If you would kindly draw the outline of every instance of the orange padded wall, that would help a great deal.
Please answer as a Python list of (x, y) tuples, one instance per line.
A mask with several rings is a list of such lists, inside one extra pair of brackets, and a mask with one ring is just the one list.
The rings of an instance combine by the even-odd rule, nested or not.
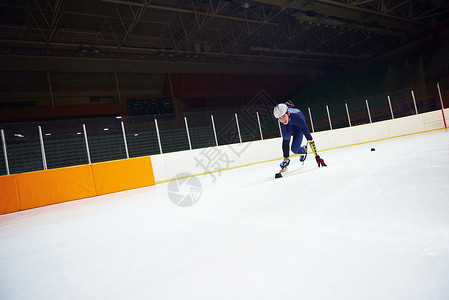
[(122, 160), (112, 161), (91, 164), (97, 195), (101, 195), (120, 191), (143, 187), (153, 185), (155, 184), (155, 180), (151, 162), (151, 158), (149, 156), (145, 157), (141, 157)]
[(77, 166), (18, 174), (16, 176), (21, 206), (21, 209), (27, 209), (79, 199), (95, 196), (95, 187), (90, 165)]
[(20, 210), (19, 198), (15, 175), (8, 175), (6, 176), (0, 176), (0, 214), (12, 213)]
[(0, 176), (0, 214), (4, 214), (17, 211), (100, 195), (137, 188), (153, 185), (155, 184), (155, 180), (151, 161), (151, 157), (143, 157), (97, 163), (90, 165), (85, 165), (54, 169), (4, 176)]

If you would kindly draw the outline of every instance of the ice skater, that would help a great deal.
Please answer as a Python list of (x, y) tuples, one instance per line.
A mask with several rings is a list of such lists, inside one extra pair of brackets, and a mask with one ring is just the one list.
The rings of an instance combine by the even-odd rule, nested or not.
[(307, 142), (304, 146), (300, 146), (304, 135), (315, 157), (318, 167), (327, 166), (322, 158), (317, 153), (316, 147), (313, 139), (307, 126), (304, 115), (299, 109), (293, 108), (293, 102), (289, 101), (286, 103), (281, 103), (275, 106), (273, 111), (274, 117), (280, 121), (283, 140), (282, 146), (284, 161), (280, 164), (281, 172), (286, 170), (290, 162), (289, 155), (290, 157), (290, 140), (293, 135), (293, 140), (291, 146), (291, 151), (295, 154), (300, 154), (300, 162), (304, 162), (307, 156)]

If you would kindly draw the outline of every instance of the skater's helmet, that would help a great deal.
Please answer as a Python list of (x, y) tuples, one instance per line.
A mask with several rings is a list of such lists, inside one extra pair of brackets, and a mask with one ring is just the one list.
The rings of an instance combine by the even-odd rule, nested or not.
[(274, 107), (273, 114), (276, 119), (278, 119), (284, 115), (286, 113), (287, 113), (288, 108), (286, 104), (282, 103), (281, 103)]

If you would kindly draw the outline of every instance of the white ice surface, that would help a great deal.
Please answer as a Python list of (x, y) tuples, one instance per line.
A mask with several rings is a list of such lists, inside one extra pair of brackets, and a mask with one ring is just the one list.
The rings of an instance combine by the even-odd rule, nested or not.
[(178, 207), (170, 201), (166, 184), (71, 202), (0, 216), (0, 299), (285, 299), (380, 300), (449, 299), (449, 131), (434, 132), (328, 151), (320, 153), (328, 164), (328, 168), (318, 168), (313, 157), (309, 156), (303, 168), (295, 157), (285, 178), (273, 179), (279, 162), (265, 163), (215, 174), (198, 177), (202, 185), (202, 193), (198, 202), (190, 207)]

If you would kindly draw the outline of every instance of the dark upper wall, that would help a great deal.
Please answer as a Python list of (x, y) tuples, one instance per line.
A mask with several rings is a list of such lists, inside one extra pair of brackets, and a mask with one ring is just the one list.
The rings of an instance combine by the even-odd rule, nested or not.
[(427, 36), (375, 59), (370, 62), (334, 75), (325, 77), (310, 84), (294, 96), (296, 102), (309, 105), (317, 103), (329, 103), (347, 101), (353, 99), (363, 100), (367, 97), (374, 96), (396, 90), (406, 89), (421, 83), (430, 82), (431, 93), (435, 92), (435, 83), (439, 81), (446, 83), (449, 76), (449, 32), (448, 23), (430, 31)]
[(184, 102), (183, 110), (188, 111), (221, 108), (227, 108), (231, 107), (236, 108), (244, 106), (260, 93), (263, 92), (275, 101), (280, 101), (291, 97), (297, 93), (310, 82), (307, 79), (301, 76), (237, 75), (173, 74), (169, 74), (165, 82), (164, 89), (164, 95), (172, 95)]

